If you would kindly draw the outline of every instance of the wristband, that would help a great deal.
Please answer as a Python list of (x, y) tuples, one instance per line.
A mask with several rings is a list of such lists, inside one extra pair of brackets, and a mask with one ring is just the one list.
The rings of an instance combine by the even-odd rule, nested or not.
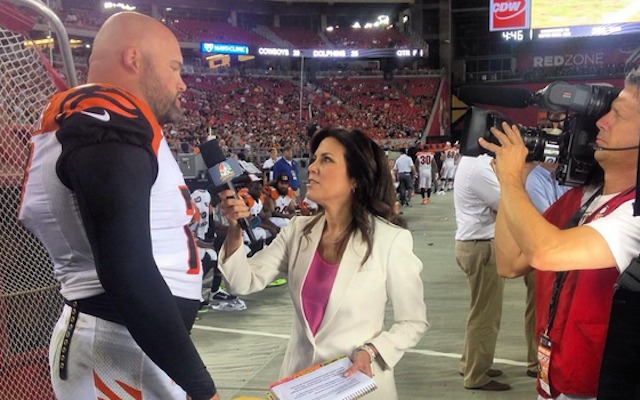
[(359, 346), (354, 350), (354, 353), (358, 351), (364, 351), (369, 355), (370, 359), (370, 363), (373, 363), (376, 358), (376, 355), (374, 351), (370, 345), (366, 344)]

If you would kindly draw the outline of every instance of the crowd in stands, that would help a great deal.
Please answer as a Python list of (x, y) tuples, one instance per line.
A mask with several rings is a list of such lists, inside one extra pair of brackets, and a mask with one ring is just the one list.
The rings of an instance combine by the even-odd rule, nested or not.
[(393, 81), (365, 78), (353, 78), (339, 79), (329, 78), (318, 81), (318, 92), (332, 95), (337, 100), (333, 102), (328, 101), (317, 121), (322, 126), (332, 126), (337, 122), (347, 126), (365, 131), (384, 146), (389, 139), (412, 139), (419, 135), (425, 128), (437, 89), (438, 78), (404, 78)]
[[(291, 77), (270, 77), (262, 75), (254, 76), (232, 69), (223, 74), (196, 74), (183, 76), (188, 90), (182, 95), (182, 106), (186, 115), (181, 123), (166, 126), (167, 138), (172, 149), (178, 152), (191, 152), (198, 145), (213, 137), (224, 140), (231, 149), (243, 150), (248, 158), (255, 153), (263, 154), (270, 148), (280, 148), (285, 145), (291, 145), (295, 155), (300, 156), (307, 151), (307, 127), (313, 123), (323, 126), (339, 126), (361, 130), (376, 140), (381, 146), (390, 148), (409, 147), (421, 136), (426, 126), (440, 82), (440, 76), (400, 76), (390, 81), (379, 76), (323, 78), (303, 86), (302, 100), (299, 80)], [(86, 82), (86, 67), (75, 65), (79, 85)], [(57, 63), (58, 70), (63, 76), (61, 64)]]
[(270, 148), (291, 145), (296, 155), (305, 154), (307, 144), (306, 129), (312, 121), (321, 126), (341, 126), (363, 130), (384, 146), (393, 147), (412, 144), (424, 131), (439, 81), (438, 77), (404, 78), (391, 82), (376, 78), (324, 79), (316, 85), (307, 84), (303, 89), (303, 107), (301, 107), (299, 84), (289, 79), (231, 75), (212, 75), (184, 76), (188, 89), (182, 98), (186, 116), (181, 124), (167, 127), (168, 139), (172, 147), (178, 151), (188, 152), (212, 136), (223, 139), (230, 148), (243, 149), (248, 157), (254, 152), (264, 152)]

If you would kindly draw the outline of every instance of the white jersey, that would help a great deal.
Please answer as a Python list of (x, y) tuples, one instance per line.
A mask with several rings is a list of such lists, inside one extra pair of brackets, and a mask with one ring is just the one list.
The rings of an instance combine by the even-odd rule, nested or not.
[(428, 173), (431, 173), (432, 165), (435, 158), (434, 152), (430, 151), (420, 151), (416, 153), (416, 160), (419, 167), (419, 171), (428, 170)]
[[(58, 111), (74, 100), (74, 91), (81, 92), (83, 97), (81, 105), (72, 110), (77, 113), (88, 107), (103, 106), (110, 95), (107, 90), (96, 97), (91, 90), (94, 85), (86, 85), (54, 96), (43, 116), (41, 130), (33, 135), (30, 145), (32, 151), (25, 175), (19, 218), (26, 228), (35, 234), (47, 249), (53, 264), (55, 278), (60, 282), (62, 295), (69, 300), (82, 299), (105, 293), (98, 278), (93, 253), (76, 202), (74, 193), (62, 183), (56, 172), (56, 164), (62, 152), (62, 147), (57, 137), (58, 123), (56, 119)], [(195, 211), (190, 200), (190, 195), (179, 167), (173, 156), (157, 122), (148, 120), (153, 138), (147, 144), (156, 156), (158, 167), (157, 177), (151, 189), (150, 202), (150, 222), (153, 256), (159, 270), (173, 295), (187, 299), (199, 300), (201, 296), (201, 270), (192, 233), (188, 226), (194, 215)]]
[(442, 169), (442, 174), (441, 179), (445, 179), (450, 181), (454, 179), (455, 174), (457, 165), (456, 161), (459, 157), (459, 152), (455, 147), (451, 147), (444, 150), (444, 157)]
[(295, 197), (294, 191), (289, 187), (287, 194), (283, 195), (279, 194), (276, 188), (269, 186), (268, 189), (269, 193), (268, 194), (273, 201), (274, 205), (274, 211), (281, 213), (287, 213), (290, 206)]
[[(283, 214), (289, 214), (289, 207), (293, 204), (295, 205), (294, 198), (295, 200), (295, 194), (293, 190), (289, 187), (286, 195), (280, 195), (277, 189), (273, 187), (269, 186), (268, 189), (268, 196), (272, 199), (274, 207), (274, 211)], [(290, 221), (290, 219), (285, 217), (270, 217), (269, 219), (272, 223), (281, 228), (287, 225)]]
[[(206, 235), (210, 227), (209, 219), (211, 212), (210, 208), (211, 196), (207, 190), (202, 189), (198, 189), (191, 193), (191, 200), (196, 208), (196, 212), (198, 212), (198, 218), (192, 223), (191, 228), (198, 239), (204, 241), (206, 240)], [(217, 253), (213, 249), (208, 247), (204, 248), (198, 246), (199, 257), (202, 261), (207, 253), (213, 261), (217, 261)]]
[(430, 151), (420, 151), (416, 153), (416, 163), (418, 164), (419, 182), (419, 189), (429, 189), (432, 184), (432, 171), (434, 167), (433, 165), (435, 162), (435, 154)]
[(207, 190), (202, 189), (198, 189), (191, 193), (191, 198), (199, 214), (197, 221), (193, 223), (192, 229), (198, 239), (204, 240), (210, 226), (209, 222), (211, 195)]
[(444, 165), (453, 167), (453, 166), (455, 162), (458, 157), (459, 152), (455, 147), (451, 147), (444, 150), (444, 158), (443, 163)]
[(277, 160), (278, 159), (274, 160), (272, 158), (268, 158), (263, 164), (262, 169), (263, 171), (268, 170), (269, 172), (269, 176), (267, 177), (269, 181), (273, 180), (274, 178), (272, 169), (274, 165)]

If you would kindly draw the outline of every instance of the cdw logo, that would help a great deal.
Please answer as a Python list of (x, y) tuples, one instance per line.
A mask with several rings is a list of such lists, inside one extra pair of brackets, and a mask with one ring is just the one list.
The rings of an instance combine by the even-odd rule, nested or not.
[(521, 13), (525, 11), (525, 1), (505, 1), (501, 2), (495, 2), (493, 6), (493, 13), (498, 14), (503, 17), (511, 17)]
[(531, 0), (492, 0), (490, 7), (490, 30), (527, 29), (529, 26), (530, 4)]

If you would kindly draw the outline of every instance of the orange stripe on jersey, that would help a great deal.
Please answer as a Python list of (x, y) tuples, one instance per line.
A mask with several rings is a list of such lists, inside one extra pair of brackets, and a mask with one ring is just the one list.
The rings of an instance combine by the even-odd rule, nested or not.
[(157, 156), (160, 144), (163, 137), (162, 129), (153, 113), (146, 103), (140, 101), (138, 105), (140, 109), (149, 121), (153, 121), (151, 125), (153, 129), (153, 137), (151, 145), (154, 152)]
[(189, 226), (184, 225), (183, 229), (187, 240), (188, 252), (188, 268), (187, 273), (188, 275), (199, 274), (201, 269), (201, 264), (199, 256), (199, 252), (197, 246), (194, 235)]
[(112, 400), (122, 400), (119, 396), (108, 387), (100, 378), (94, 370), (93, 372), (94, 384), (95, 388), (107, 396), (107, 399)]
[(43, 115), (41, 129), (38, 133), (54, 131), (59, 128), (59, 122), (62, 118), (66, 118), (73, 114), (93, 108), (105, 109), (109, 112), (133, 119), (142, 115), (150, 125), (153, 131), (151, 145), (153, 152), (157, 155), (160, 143), (163, 137), (161, 128), (151, 110), (147, 104), (130, 93), (115, 86), (104, 84), (87, 84), (69, 90), (53, 97)]
[[(180, 185), (179, 188), (180, 191), (184, 201), (185, 201), (186, 214), (190, 216), (200, 215), (196, 211), (197, 208), (193, 202), (191, 198), (190, 192), (187, 186), (185, 185)], [(192, 220), (193, 223), (196, 220)]]
[(123, 382), (116, 380), (116, 383), (121, 387), (135, 400), (141, 400), (143, 399), (142, 392), (139, 390), (132, 387), (128, 385)]

